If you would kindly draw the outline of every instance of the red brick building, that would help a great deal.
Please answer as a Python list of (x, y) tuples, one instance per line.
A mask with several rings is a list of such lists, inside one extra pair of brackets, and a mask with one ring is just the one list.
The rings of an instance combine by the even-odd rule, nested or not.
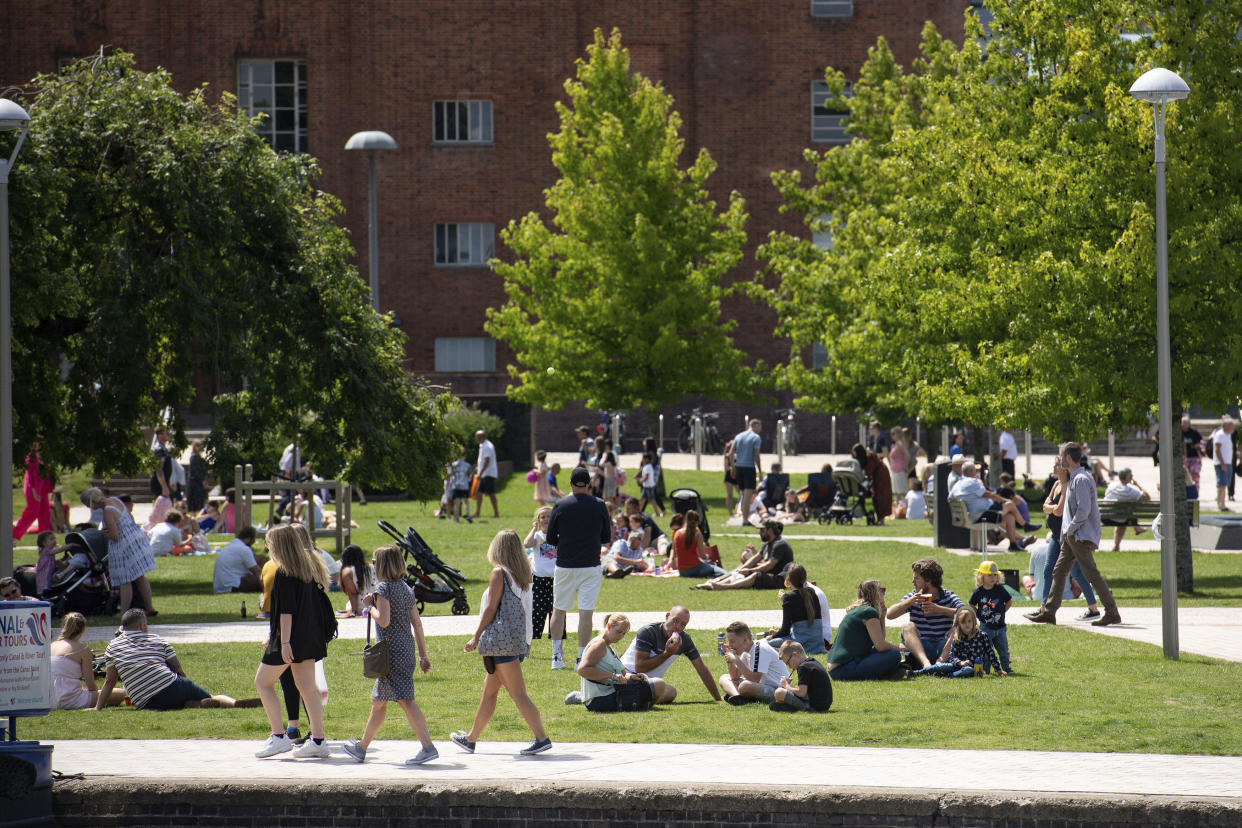
[[(813, 85), (828, 64), (855, 74), (879, 35), (886, 37), (904, 66), (915, 58), (922, 25), (930, 19), (946, 35), (960, 41), (968, 0), (402, 0), (387, 3), (311, 0), (8, 0), (0, 10), (0, 85), (15, 85), (104, 47), (134, 52), (139, 68), (165, 67), (184, 91), (203, 85), (236, 93), (242, 106), (267, 112), (274, 145), (317, 155), (324, 170), (322, 186), (342, 199), (364, 277), (367, 270), (367, 178), (365, 153), (343, 151), (348, 136), (362, 130), (386, 130), (400, 146), (378, 157), (380, 308), (395, 311), (408, 338), (408, 366), (463, 395), (489, 400), (509, 417), (511, 436), (531, 434), (528, 412), (503, 402), (509, 353), (482, 330), (486, 308), (504, 300), (500, 279), (481, 264), (497, 246), (499, 230), (510, 220), (542, 207), (542, 191), (556, 178), (545, 136), (558, 127), (553, 105), (596, 28), (620, 28), (635, 69), (664, 83), (684, 121), (687, 152), (706, 146), (720, 166), (708, 184), (719, 201), (735, 188), (748, 200), (750, 249), (736, 275), (748, 278), (755, 268), (753, 249), (772, 228), (797, 232), (797, 219), (778, 214), (779, 200), (769, 178), (774, 170), (803, 166), (802, 150), (843, 138), (832, 115), (813, 116)], [(777, 362), (788, 354), (788, 344), (772, 337), (773, 313), (741, 300), (727, 309), (739, 319), (738, 344), (754, 357)], [(539, 414), (537, 438), (548, 447), (569, 443), (567, 426), (587, 417), (580, 411)], [(733, 407), (724, 432), (740, 422), (740, 408)], [(511, 440), (511, 453), (522, 455), (526, 439)]]

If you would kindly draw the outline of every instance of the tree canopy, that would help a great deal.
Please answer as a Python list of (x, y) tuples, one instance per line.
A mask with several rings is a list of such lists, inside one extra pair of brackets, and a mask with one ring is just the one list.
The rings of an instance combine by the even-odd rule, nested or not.
[[(919, 58), (907, 73), (881, 39), (845, 98), (845, 76), (830, 68), (825, 75), (839, 105), (850, 108), (851, 144), (805, 155), (815, 168), (811, 182), (792, 170), (773, 175), (789, 209), (804, 214), (808, 228), (832, 230), (832, 249), (822, 251), (805, 238), (773, 233), (759, 253), (779, 280), (770, 297), (795, 350), (778, 377), (800, 394), (799, 405), (838, 410), (872, 410), (922, 416), (925, 420), (993, 423), (1082, 438), (1145, 422), (1156, 399), (1155, 247), (1152, 107), (1128, 96), (1129, 85), (1148, 68), (1161, 65), (1179, 73), (1191, 87), (1190, 98), (1169, 107), (1167, 133), (1172, 358), (1175, 399), (1220, 409), (1233, 402), (1242, 383), (1242, 363), (1226, 357), (1242, 346), (1242, 293), (1235, 286), (1242, 259), (1242, 149), (1237, 138), (1242, 114), (1235, 69), (1242, 61), (1239, 1), (1172, 5), (1148, 0), (1031, 0), (1021, 3), (986, 3), (995, 16), (988, 33), (968, 14), (966, 42), (959, 47), (926, 26)], [(796, 357), (801, 347), (822, 341), (829, 357), (823, 371), (811, 371)]]
[(659, 86), (629, 69), (629, 55), (615, 29), (607, 41), (598, 29), (585, 59), (578, 59), (576, 75), (564, 83), (569, 102), (556, 104), (561, 130), (549, 136), (553, 163), (562, 176), (545, 194), (551, 224), (535, 212), (509, 224), (501, 237), (515, 256), (512, 262), (493, 261), (493, 268), (504, 278), (508, 302), (489, 312), (488, 331), (514, 349), (517, 365), (510, 365), (510, 397), (554, 408), (585, 398), (588, 407), (617, 408), (666, 404), (691, 393), (720, 398), (748, 396), (754, 375), (730, 337), (736, 322), (722, 318), (723, 276), (741, 260), (746, 216), (743, 200), (735, 191), (721, 212), (704, 187), (716, 164), (702, 148), (688, 168), (678, 166), (684, 143), (671, 97)]
[(240, 458), (274, 466), (282, 445), (296, 436), (318, 471), (366, 485), (400, 487), (427, 498), (436, 494), (450, 442), (441, 420), (447, 400), (414, 383), (403, 369), (403, 337), (368, 302), (367, 288), (349, 262), (352, 252), (334, 198), (314, 188), (320, 171), (313, 157), (274, 153), (227, 92), (213, 105), (202, 88), (182, 96), (164, 70), (138, 71), (130, 54), (120, 53), (78, 61), (60, 73), (38, 76), (32, 83), (30, 134), (12, 175), (15, 457), (41, 435), (46, 459), (65, 467), (92, 462), (98, 471), (137, 471), (149, 456), (139, 431), (167, 407), (181, 413), (203, 391), (213, 399), (216, 420), (207, 450), (226, 472)]

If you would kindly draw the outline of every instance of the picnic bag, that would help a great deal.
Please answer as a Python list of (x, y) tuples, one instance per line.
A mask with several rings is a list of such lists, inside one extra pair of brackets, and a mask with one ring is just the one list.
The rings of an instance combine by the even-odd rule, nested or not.
[(613, 685), (616, 696), (618, 712), (636, 712), (650, 710), (653, 701), (649, 683), (644, 681), (618, 683)]
[(363, 657), (363, 675), (367, 678), (380, 678), (387, 677), (390, 671), (390, 649), (388, 640), (378, 640), (373, 643), (371, 641), (371, 622), (372, 618), (368, 609), (367, 636), (367, 644), (361, 652)]
[(510, 584), (508, 574), (502, 570), (503, 591), (495, 616), (479, 637), (478, 651), (481, 656), (523, 656), (527, 651), (528, 644), (525, 637), (526, 618), (522, 602)]

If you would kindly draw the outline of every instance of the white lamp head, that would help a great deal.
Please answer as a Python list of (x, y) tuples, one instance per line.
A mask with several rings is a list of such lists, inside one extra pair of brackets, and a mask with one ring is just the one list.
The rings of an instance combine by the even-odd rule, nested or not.
[(1176, 73), (1163, 68), (1154, 68), (1145, 73), (1133, 83), (1129, 91), (1132, 96), (1139, 100), (1154, 104), (1164, 104), (1169, 102), (1186, 98), (1189, 93), (1189, 87)]
[(0, 131), (10, 131), (19, 130), (27, 126), (30, 120), (30, 116), (19, 104), (9, 99), (0, 98)]
[(387, 133), (382, 131), (364, 131), (356, 133), (349, 138), (345, 146), (345, 150), (388, 150), (398, 148), (397, 142)]

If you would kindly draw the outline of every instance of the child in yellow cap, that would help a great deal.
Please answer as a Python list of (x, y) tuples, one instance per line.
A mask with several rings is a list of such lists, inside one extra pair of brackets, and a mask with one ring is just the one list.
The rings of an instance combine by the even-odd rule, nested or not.
[(999, 657), (1002, 674), (1011, 673), (1010, 653), (1007, 638), (1006, 613), (1011, 605), (1011, 596), (1000, 582), (1000, 574), (996, 563), (992, 561), (984, 561), (974, 570), (976, 587), (969, 600), (977, 615), (981, 630), (992, 643)]

